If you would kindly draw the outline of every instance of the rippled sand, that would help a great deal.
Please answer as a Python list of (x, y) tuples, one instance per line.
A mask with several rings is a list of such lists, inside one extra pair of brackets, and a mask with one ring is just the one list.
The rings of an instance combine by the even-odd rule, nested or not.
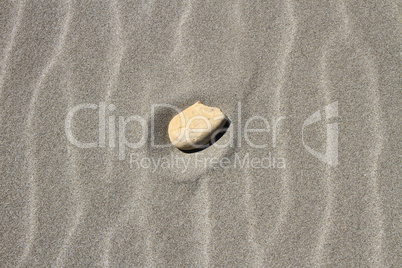
[[(397, 267), (400, 260), (400, 157), (401, 152), (400, 135), (400, 22), (397, 1), (319, 1), (312, 3), (290, 0), (260, 1), (133, 1), (9, 1), (0, 2), (0, 136), (1, 184), (0, 267), (382, 267)], [(174, 114), (174, 110), (154, 104), (168, 104), (183, 109), (199, 100), (210, 106), (218, 107), (232, 120), (228, 132), (213, 146), (195, 154), (185, 154), (173, 147), (158, 148), (152, 144), (167, 143), (167, 124)], [(93, 105), (75, 114), (71, 130), (77, 141), (98, 143), (95, 148), (80, 148), (71, 143), (66, 132), (66, 117), (79, 104)], [(143, 118), (143, 126), (138, 122), (128, 122), (124, 134), (128, 141), (136, 143), (146, 131), (145, 145), (135, 149), (121, 146), (122, 121), (134, 115)], [(261, 117), (248, 127), (261, 128), (266, 117), (271, 132), (245, 134), (246, 120), (257, 115)], [(336, 150), (337, 162), (325, 163), (319, 153)], [(248, 156), (266, 164), (241, 165)], [(320, 116), (314, 124), (307, 125), (306, 121), (314, 113)], [(336, 105), (336, 116), (331, 118), (329, 104)], [(226, 167), (216, 163), (223, 159), (229, 159)], [(255, 144), (265, 144), (262, 149), (250, 145), (250, 140)], [(99, 124), (99, 111), (105, 123)], [(231, 142), (233, 146), (221, 146)]]

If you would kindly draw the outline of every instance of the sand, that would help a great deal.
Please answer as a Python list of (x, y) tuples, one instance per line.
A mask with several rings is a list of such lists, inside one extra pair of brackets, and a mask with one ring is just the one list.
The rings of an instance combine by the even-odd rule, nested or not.
[[(0, 138), (1, 188), (0, 267), (361, 267), (397, 267), (401, 261), (401, 203), (400, 166), (401, 144), (400, 18), (397, 1), (300, 1), (290, 0), (260, 1), (107, 1), (0, 1)], [(184, 109), (197, 101), (220, 109), (232, 120), (227, 133), (214, 145), (200, 152), (185, 154), (169, 144), (167, 125), (178, 109)]]

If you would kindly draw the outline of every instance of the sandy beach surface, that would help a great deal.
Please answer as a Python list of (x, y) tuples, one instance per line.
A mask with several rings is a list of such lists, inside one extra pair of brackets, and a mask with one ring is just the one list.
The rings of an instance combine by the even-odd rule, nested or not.
[[(2, 0), (0, 6), (0, 267), (376, 267), (398, 267), (401, 263), (401, 121), (400, 6), (396, 0), (370, 1), (341, 0), (307, 1), (285, 0), (259, 1), (154, 1), (80, 1), (66, 0), (54, 1)], [(197, 153), (184, 153), (169, 144), (167, 127), (173, 116), (197, 101), (221, 109), (230, 120), (228, 131), (212, 146)]]

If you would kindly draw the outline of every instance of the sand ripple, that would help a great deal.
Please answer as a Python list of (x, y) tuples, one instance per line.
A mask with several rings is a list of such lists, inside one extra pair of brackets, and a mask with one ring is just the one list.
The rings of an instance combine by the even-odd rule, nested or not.
[[(133, 3), (117, 0), (105, 2), (82, 2), (85, 10), (72, 0), (50, 3), (21, 1), (1, 2), (0, 9), (9, 10), (0, 53), (0, 100), (3, 106), (0, 112), (2, 169), (2, 210), (7, 219), (0, 226), (2, 233), (1, 267), (31, 267), (50, 263), (55, 267), (218, 267), (265, 267), (314, 266), (385, 267), (397, 266), (394, 230), (395, 204), (386, 204), (394, 199), (398, 170), (394, 167), (384, 170), (384, 163), (392, 162), (399, 153), (388, 149), (394, 147), (394, 120), (387, 115), (395, 108), (399, 95), (398, 64), (393, 61), (398, 54), (397, 13), (391, 5), (372, 6), (344, 1), (312, 4), (295, 1), (224, 1), (214, 3), (185, 0), (178, 2), (141, 1)], [(228, 169), (190, 166), (188, 174), (177, 168), (166, 170), (132, 169), (128, 157), (123, 161), (118, 160), (118, 127), (114, 136), (110, 135), (112, 127), (118, 125), (120, 116), (140, 115), (148, 120), (147, 130), (152, 131), (150, 108), (152, 104), (167, 103), (185, 107), (197, 100), (222, 108), (231, 119), (234, 144), (243, 144), (225, 149), (212, 147), (201, 152), (202, 156), (235, 159), (239, 153), (263, 157), (269, 152), (276, 153), (288, 160), (286, 169)], [(301, 142), (301, 125), (312, 113), (335, 101), (339, 103), (339, 166), (327, 165), (308, 153)], [(86, 141), (106, 140), (98, 148), (80, 149), (68, 142), (61, 126), (69, 109), (79, 103), (101, 103), (109, 107), (103, 128), (98, 126), (96, 110), (93, 122), (83, 115), (73, 129)], [(276, 147), (270, 145), (265, 149), (250, 148), (236, 131), (244, 127), (246, 119), (254, 115), (283, 117)], [(150, 141), (140, 150), (126, 150), (150, 158), (180, 156), (195, 161), (196, 155), (185, 155), (173, 148), (153, 148)], [(323, 151), (325, 121), (316, 124), (308, 142)], [(164, 142), (164, 122), (172, 118), (168, 109), (157, 112), (157, 136)], [(41, 122), (61, 142), (48, 151), (46, 136), (41, 131)], [(41, 165), (56, 154), (58, 163), (68, 169), (61, 177), (58, 167), (46, 167)], [(133, 141), (140, 128), (134, 127), (127, 136)], [(43, 176), (56, 178), (60, 185), (50, 184)], [(46, 248), (49, 241), (55, 241), (52, 249)], [(42, 16), (30, 17), (33, 10)], [(53, 222), (44, 224), (43, 217)], [(51, 206), (54, 202), (67, 205)], [(259, 141), (271, 140), (265, 136)]]

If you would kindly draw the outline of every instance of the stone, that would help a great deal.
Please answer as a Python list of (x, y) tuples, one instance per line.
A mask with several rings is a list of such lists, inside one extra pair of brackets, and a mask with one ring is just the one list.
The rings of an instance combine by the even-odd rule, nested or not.
[(223, 129), (229, 119), (223, 114), (219, 108), (206, 106), (199, 101), (173, 117), (169, 124), (168, 131), (170, 140), (177, 148), (183, 151), (187, 151), (206, 147)]

